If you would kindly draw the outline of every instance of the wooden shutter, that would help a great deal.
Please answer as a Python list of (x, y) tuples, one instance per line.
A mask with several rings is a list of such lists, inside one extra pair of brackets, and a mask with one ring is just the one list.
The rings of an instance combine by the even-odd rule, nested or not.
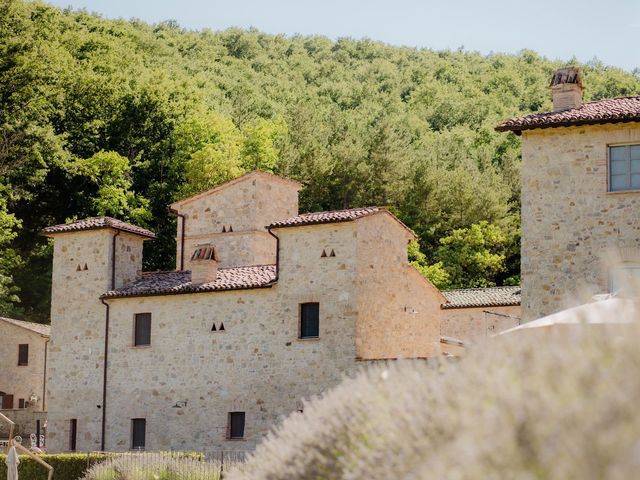
[(319, 303), (305, 303), (301, 305), (300, 313), (301, 317), (300, 324), (300, 338), (315, 338), (319, 337)]
[(132, 449), (144, 449), (146, 444), (146, 419), (142, 418), (138, 418), (136, 419), (132, 419), (132, 441), (131, 443)]
[(5, 409), (13, 409), (14, 398), (13, 395), (5, 394), (2, 399), (2, 408)]
[(28, 364), (29, 350), (29, 345), (27, 344), (21, 344), (19, 345), (18, 360), (18, 366), (27, 366)]
[(134, 346), (143, 346), (151, 344), (151, 313), (141, 313), (135, 315), (135, 325)]

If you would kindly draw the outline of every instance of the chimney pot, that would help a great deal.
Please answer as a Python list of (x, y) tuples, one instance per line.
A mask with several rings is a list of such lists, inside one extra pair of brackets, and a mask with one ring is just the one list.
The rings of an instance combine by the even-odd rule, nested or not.
[(555, 72), (551, 80), (550, 87), (552, 92), (553, 106), (553, 111), (558, 111), (582, 107), (582, 94), (584, 90), (580, 71), (578, 67), (566, 67), (560, 69)]
[(210, 244), (204, 245), (197, 245), (188, 262), (188, 267), (191, 271), (191, 282), (197, 284), (207, 283), (215, 281), (217, 277), (218, 261), (216, 257), (214, 247)]

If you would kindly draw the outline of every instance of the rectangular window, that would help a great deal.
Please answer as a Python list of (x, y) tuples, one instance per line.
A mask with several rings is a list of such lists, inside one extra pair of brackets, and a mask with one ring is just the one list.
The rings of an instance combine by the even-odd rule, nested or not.
[(29, 345), (27, 344), (20, 344), (19, 346), (18, 359), (18, 366), (27, 366), (28, 364), (29, 350)]
[(639, 289), (640, 289), (640, 265), (636, 264), (626, 264), (612, 270), (609, 277), (610, 293), (618, 293), (627, 296), (632, 296), (636, 297)]
[(76, 451), (77, 428), (77, 419), (71, 419), (69, 422), (69, 451)]
[(245, 412), (230, 412), (228, 419), (228, 439), (240, 439), (244, 438), (245, 418)]
[(300, 338), (319, 338), (319, 303), (303, 303), (300, 307)]
[(136, 450), (140, 450), (145, 448), (146, 440), (146, 419), (142, 418), (132, 419), (132, 432), (131, 449)]
[(137, 346), (147, 346), (151, 344), (151, 313), (141, 313), (135, 315), (135, 322), (134, 345)]
[(24, 409), (25, 407), (25, 399), (22, 399), (22, 398), (18, 400), (18, 408), (20, 409)]
[(609, 148), (609, 191), (640, 190), (640, 145), (628, 145), (624, 146), (613, 146)]

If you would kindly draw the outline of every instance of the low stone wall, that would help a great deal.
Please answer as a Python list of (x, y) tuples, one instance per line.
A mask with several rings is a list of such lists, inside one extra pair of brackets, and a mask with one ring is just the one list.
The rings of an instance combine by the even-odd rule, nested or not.
[[(47, 412), (35, 411), (28, 409), (13, 409), (11, 410), (0, 410), (0, 413), (2, 413), (16, 424), (15, 434), (23, 437), (23, 445), (28, 445), (29, 434), (35, 434), (37, 430), (36, 421), (40, 420), (41, 430), (44, 426), (47, 418)], [(0, 439), (8, 439), (10, 426), (0, 421)]]

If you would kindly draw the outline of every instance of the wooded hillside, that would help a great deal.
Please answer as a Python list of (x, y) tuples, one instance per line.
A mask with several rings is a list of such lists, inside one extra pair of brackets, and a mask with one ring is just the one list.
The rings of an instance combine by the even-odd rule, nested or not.
[[(110, 21), (85, 12), (63, 11), (39, 2), (4, 0), (0, 7), (0, 314), (47, 321), (49, 310), (51, 245), (37, 232), (45, 226), (87, 216), (108, 215), (149, 227), (160, 235), (146, 246), (145, 270), (174, 268), (175, 222), (165, 209), (171, 201), (259, 168), (302, 181), (301, 212), (371, 205), (388, 206), (420, 236), (420, 249), (412, 245), (411, 254), (422, 270), (441, 287), (481, 286), (519, 281), (519, 138), (493, 131), (496, 122), (518, 114), (550, 109), (548, 82), (552, 71), (562, 64), (525, 50), (516, 55), (482, 55), (472, 52), (401, 48), (366, 40), (273, 36), (251, 30), (187, 31), (170, 21), (153, 26), (140, 21)], [(640, 94), (640, 76), (594, 62), (583, 66), (587, 100)]]

